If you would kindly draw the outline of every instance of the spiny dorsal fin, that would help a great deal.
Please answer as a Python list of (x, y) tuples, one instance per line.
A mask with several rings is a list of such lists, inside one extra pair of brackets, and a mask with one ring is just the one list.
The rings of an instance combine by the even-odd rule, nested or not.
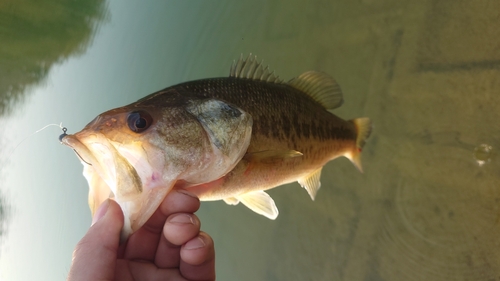
[(255, 191), (236, 196), (236, 199), (241, 200), (239, 201), (253, 211), (268, 218), (273, 220), (277, 217), (279, 213), (274, 201), (266, 192), (262, 191)]
[(263, 67), (263, 60), (260, 62), (257, 61), (257, 57), (251, 54), (245, 59), (243, 59), (243, 55), (241, 55), (238, 61), (233, 61), (230, 72), (230, 77), (238, 78), (242, 78), (256, 80), (264, 81), (274, 83), (281, 83), (283, 82), (275, 73), (270, 71), (268, 67)]
[(322, 167), (312, 173), (301, 179), (298, 182), (302, 187), (306, 189), (312, 200), (314, 201), (316, 194), (320, 187), (321, 186), (320, 179)]
[(313, 71), (308, 71), (295, 78), (291, 79), (287, 84), (305, 93), (321, 104), (325, 109), (334, 109), (340, 107), (343, 103), (343, 96), (340, 87), (334, 79), (330, 76), (324, 73)]

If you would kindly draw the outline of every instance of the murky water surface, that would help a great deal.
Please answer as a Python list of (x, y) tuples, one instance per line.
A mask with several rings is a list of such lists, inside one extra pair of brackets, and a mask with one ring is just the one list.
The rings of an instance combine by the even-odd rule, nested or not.
[(78, 131), (98, 114), (108, 109), (129, 103), (154, 91), (176, 83), (195, 79), (228, 75), (231, 62), (241, 54), (253, 53), (264, 59), (282, 78), (289, 79), (307, 70), (325, 71), (335, 77), (344, 90), (345, 104), (334, 113), (346, 119), (365, 116), (373, 119), (374, 131), (363, 152), (364, 174), (359, 173), (349, 161), (343, 158), (328, 163), (322, 172), (322, 185), (315, 202), (295, 183), (269, 191), (280, 211), (279, 219), (271, 221), (240, 206), (229, 206), (222, 202), (204, 202), (199, 213), (203, 227), (216, 241), (218, 280), (497, 280), (500, 275), (500, 159), (497, 155), (500, 145), (500, 79), (500, 2), (492, 0), (468, 1), (445, 0), (405, 1), (249, 1), (126, 3), (119, 1), (85, 1), (64, 5), (56, 1), (27, 1), (0, 2), (0, 181), (0, 280), (61, 280), (67, 275), (73, 247), (90, 225), (90, 214), (86, 205), (87, 185), (81, 173), (82, 168), (72, 151), (58, 144), (60, 129), (54, 126), (25, 139), (46, 124), (63, 122), (70, 132)]

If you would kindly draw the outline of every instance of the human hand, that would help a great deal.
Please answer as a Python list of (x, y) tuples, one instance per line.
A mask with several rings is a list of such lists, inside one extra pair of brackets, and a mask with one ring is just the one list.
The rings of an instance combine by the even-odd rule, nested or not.
[(193, 213), (198, 210), (200, 203), (198, 198), (182, 190), (175, 190), (170, 192), (157, 210), (144, 226), (130, 236), (126, 243), (119, 245), (120, 231), (123, 225), (123, 214), (118, 204), (112, 200), (105, 201), (98, 209), (93, 220), (93, 224), (77, 245), (73, 254), (73, 259), (67, 281), (100, 280), (215, 280), (215, 253), (213, 241), (209, 235), (200, 231), (200, 221)]

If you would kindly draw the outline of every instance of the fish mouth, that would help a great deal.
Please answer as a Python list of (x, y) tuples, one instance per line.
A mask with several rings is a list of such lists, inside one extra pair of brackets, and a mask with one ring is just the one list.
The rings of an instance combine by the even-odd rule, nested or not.
[[(111, 142), (101, 134), (91, 134), (83, 136), (80, 132), (74, 135), (67, 135), (62, 139), (62, 143), (72, 148), (78, 156), (88, 173), (92, 169), (107, 186), (114, 196), (118, 196), (122, 197), (127, 195), (142, 191), (142, 185), (141, 180), (135, 169), (125, 158), (121, 156)], [(116, 187), (125, 185), (124, 184), (128, 185), (127, 191), (121, 190)], [(101, 202), (96, 202), (98, 207)]]
[(96, 214), (97, 209), (106, 199), (114, 197), (114, 193), (110, 187), (112, 183), (110, 176), (95, 157), (88, 147), (83, 143), (74, 135), (66, 135), (61, 139), (61, 143), (73, 149), (73, 150), (80, 160), (84, 168), (83, 174), (87, 180), (89, 185), (89, 195), (88, 202), (92, 217)]
[[(128, 149), (107, 139), (104, 135), (97, 133), (89, 133), (82, 131), (72, 135), (66, 135), (61, 139), (61, 143), (73, 149), (79, 158), (84, 167), (83, 174), (89, 183), (89, 194), (88, 203), (93, 217), (98, 207), (109, 198), (113, 199), (120, 205), (124, 215), (124, 225), (121, 235), (121, 241), (126, 240), (129, 235), (141, 227), (157, 208), (175, 182), (164, 183), (149, 162), (148, 158), (140, 144)], [(151, 177), (157, 180), (152, 182)], [(163, 188), (154, 188), (161, 185)]]
[(93, 166), (93, 165), (98, 163), (91, 152), (90, 151), (75, 135), (64, 135), (60, 140), (62, 144), (63, 144), (73, 149), (81, 161), (86, 164), (89, 165)]

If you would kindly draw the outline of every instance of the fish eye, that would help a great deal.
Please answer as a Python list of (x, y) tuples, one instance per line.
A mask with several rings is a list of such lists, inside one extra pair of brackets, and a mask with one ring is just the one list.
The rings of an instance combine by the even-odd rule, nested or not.
[(135, 111), (128, 114), (127, 121), (129, 127), (133, 132), (140, 133), (146, 130), (152, 123), (152, 118), (147, 112), (143, 111)]

